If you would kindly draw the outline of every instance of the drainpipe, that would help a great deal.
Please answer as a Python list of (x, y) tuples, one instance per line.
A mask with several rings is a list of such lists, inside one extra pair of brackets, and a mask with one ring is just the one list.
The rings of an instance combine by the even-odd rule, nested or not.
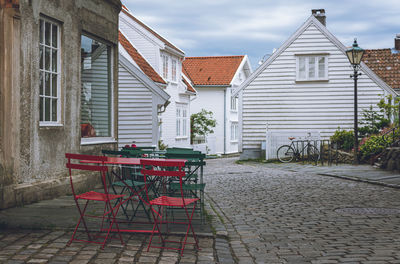
[(224, 91), (224, 150), (223, 154), (226, 154), (226, 96), (227, 88), (225, 88)]

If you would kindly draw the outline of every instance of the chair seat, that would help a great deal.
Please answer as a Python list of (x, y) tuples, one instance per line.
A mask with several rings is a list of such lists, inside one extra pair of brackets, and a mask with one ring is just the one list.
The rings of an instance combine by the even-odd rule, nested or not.
[(123, 195), (116, 195), (110, 194), (106, 195), (106, 194), (93, 191), (89, 191), (89, 192), (84, 193), (76, 196), (77, 199), (89, 200), (98, 201), (108, 201), (121, 198), (125, 196)]
[[(131, 180), (125, 180), (124, 182), (120, 181), (116, 182), (113, 183), (114, 186), (125, 187), (127, 185), (131, 187), (138, 186), (144, 186), (145, 184), (144, 182)], [(125, 181), (125, 185), (124, 183)]]
[(177, 197), (161, 196), (150, 201), (151, 206), (152, 205), (169, 206), (173, 206), (182, 207), (184, 206), (183, 201), (184, 200), (185, 205), (188, 205), (195, 202), (199, 200), (199, 198), (186, 198), (182, 199), (181, 197)]

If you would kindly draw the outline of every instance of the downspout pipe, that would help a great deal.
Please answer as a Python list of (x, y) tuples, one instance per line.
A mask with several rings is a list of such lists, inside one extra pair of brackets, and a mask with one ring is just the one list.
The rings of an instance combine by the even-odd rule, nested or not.
[(226, 98), (227, 88), (225, 88), (224, 91), (224, 150), (223, 154), (226, 154), (226, 114), (227, 116), (226, 111), (226, 107), (227, 103), (226, 102)]

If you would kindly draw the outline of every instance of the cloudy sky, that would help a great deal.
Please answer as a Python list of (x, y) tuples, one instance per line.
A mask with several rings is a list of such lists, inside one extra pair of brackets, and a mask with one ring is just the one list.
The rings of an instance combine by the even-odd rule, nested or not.
[(254, 69), (258, 66), (258, 61), (266, 55), (272, 53), (273, 48), (278, 48), (287, 39), (306, 21), (311, 14), (311, 9), (325, 9), (328, 30), (332, 33), (346, 46), (350, 46), (356, 36), (360, 46), (365, 49), (372, 48), (393, 48), (395, 34), (400, 32), (400, 0), (394, 0), (268, 0), (129, 0), (121, 0), (134, 15), (185, 52), (186, 56), (240, 55), (247, 54)]

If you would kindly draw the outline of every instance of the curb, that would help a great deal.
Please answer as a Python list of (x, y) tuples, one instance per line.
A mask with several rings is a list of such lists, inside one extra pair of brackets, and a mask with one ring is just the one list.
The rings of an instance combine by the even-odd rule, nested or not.
[(220, 263), (232, 263), (225, 257), (223, 262), (219, 256), (224, 254), (219, 254), (218, 239), (222, 239), (227, 240), (232, 258), (233, 263), (255, 263), (254, 259), (249, 252), (248, 248), (242, 240), (240, 235), (230, 221), (219, 207), (217, 203), (207, 194), (207, 212), (210, 212), (211, 216), (212, 216), (211, 223), (216, 235), (216, 245), (215, 247), (218, 253)]
[(358, 177), (353, 177), (349, 176), (339, 175), (324, 173), (315, 173), (318, 175), (331, 177), (344, 179), (353, 181), (366, 183), (388, 187), (398, 189), (400, 189), (400, 185), (395, 184), (391, 184), (378, 181), (372, 180), (363, 179)]

